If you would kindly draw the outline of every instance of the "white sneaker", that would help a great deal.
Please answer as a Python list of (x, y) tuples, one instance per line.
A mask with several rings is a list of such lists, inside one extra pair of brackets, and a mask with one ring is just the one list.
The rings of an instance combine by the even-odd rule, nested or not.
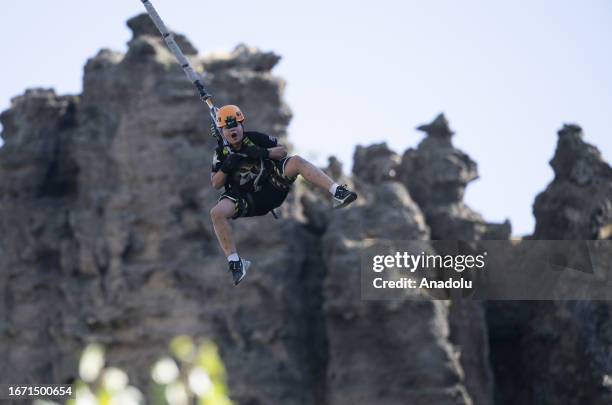
[(247, 271), (251, 264), (251, 262), (243, 259), (236, 261), (229, 261), (229, 270), (232, 274), (235, 286), (239, 284), (246, 275)]
[(346, 185), (342, 185), (337, 187), (336, 191), (333, 197), (334, 198), (333, 205), (334, 208), (341, 208), (346, 206), (350, 204), (356, 200), (358, 196), (355, 192), (349, 190)]

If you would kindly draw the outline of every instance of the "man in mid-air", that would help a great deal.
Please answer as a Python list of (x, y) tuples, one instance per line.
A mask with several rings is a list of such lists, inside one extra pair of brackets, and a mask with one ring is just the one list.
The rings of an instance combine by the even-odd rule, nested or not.
[(357, 199), (357, 194), (343, 185), (338, 185), (321, 170), (298, 155), (287, 156), (287, 148), (278, 144), (277, 139), (259, 132), (244, 130), (243, 123), (246, 117), (236, 105), (226, 105), (218, 110), (216, 126), (221, 129), (221, 134), (216, 133), (220, 142), (214, 153), (211, 178), (212, 185), (216, 190), (225, 187), (225, 191), (210, 212), (214, 228), (220, 245), (227, 257), (234, 284), (237, 285), (245, 276), (250, 265), (249, 261), (243, 259), (238, 255), (231, 231), (229, 220), (241, 217), (262, 216), (280, 206), (286, 198), (298, 174), (312, 184), (330, 193), (333, 197), (335, 208), (340, 208), (348, 205)]

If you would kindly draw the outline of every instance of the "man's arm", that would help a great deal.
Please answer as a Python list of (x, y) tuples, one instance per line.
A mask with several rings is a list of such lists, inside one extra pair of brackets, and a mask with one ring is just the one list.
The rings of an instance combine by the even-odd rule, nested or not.
[(267, 159), (279, 160), (287, 156), (287, 149), (285, 146), (278, 144), (277, 138), (255, 131), (246, 132), (249, 138), (254, 144), (246, 149), (252, 149), (246, 154), (253, 159), (258, 159), (262, 158)]
[[(222, 171), (223, 162), (218, 157), (217, 151), (216, 150), (213, 156), (212, 167), (211, 180), (211, 184), (213, 188), (218, 189), (224, 186), (227, 179), (227, 174)], [(211, 125), (211, 132), (213, 129)]]
[(227, 174), (221, 171), (219, 171), (211, 173), (211, 181), (213, 188), (218, 189), (219, 189), (225, 185), (227, 177)]
[(268, 149), (269, 154), (269, 158), (273, 160), (280, 160), (287, 156), (288, 152), (287, 148), (283, 145), (279, 145)]
[(215, 159), (213, 163), (213, 173), (211, 176), (211, 180), (212, 186), (216, 189), (223, 187), (226, 183), (229, 175), (239, 168), (243, 160), (242, 156), (238, 154), (231, 154), (225, 158), (223, 162), (219, 162), (215, 154)]

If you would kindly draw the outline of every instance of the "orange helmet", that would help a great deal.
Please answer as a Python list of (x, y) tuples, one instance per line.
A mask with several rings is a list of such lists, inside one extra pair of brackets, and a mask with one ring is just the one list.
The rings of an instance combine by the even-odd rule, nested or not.
[(217, 110), (217, 121), (216, 123), (219, 128), (224, 128), (222, 127), (228, 126), (228, 128), (232, 128), (236, 126), (238, 122), (242, 123), (245, 119), (244, 115), (240, 109), (240, 108), (234, 105), (226, 105)]

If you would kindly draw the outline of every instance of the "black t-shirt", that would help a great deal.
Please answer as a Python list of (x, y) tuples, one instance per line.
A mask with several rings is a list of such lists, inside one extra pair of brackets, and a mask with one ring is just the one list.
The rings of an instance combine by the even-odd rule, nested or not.
[[(261, 165), (259, 160), (252, 160), (244, 157), (241, 167), (228, 177), (227, 184), (237, 188), (242, 191), (252, 191), (254, 182), (261, 170)], [(277, 139), (266, 134), (254, 131), (245, 131), (242, 143), (242, 147), (248, 146), (253, 144), (260, 147), (267, 148), (271, 148), (278, 145)], [(221, 152), (218, 147), (214, 154), (212, 165), (212, 172), (219, 171), (225, 159), (229, 155), (229, 151), (238, 152), (229, 146), (225, 146)]]

